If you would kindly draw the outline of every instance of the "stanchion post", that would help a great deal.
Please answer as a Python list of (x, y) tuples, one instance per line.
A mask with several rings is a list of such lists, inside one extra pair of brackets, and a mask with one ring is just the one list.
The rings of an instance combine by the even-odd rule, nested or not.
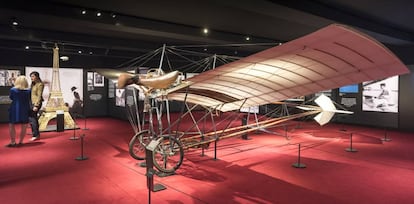
[(86, 127), (86, 121), (87, 119), (85, 115), (83, 115), (84, 121), (84, 126), (83, 130), (88, 130), (90, 129)]
[(350, 152), (357, 152), (358, 150), (354, 148), (353, 147), (353, 140), (352, 142), (353, 138), (353, 133), (350, 133), (350, 147), (345, 149), (345, 151)]
[(292, 164), (293, 167), (298, 168), (306, 168), (306, 164), (304, 164), (300, 162), (301, 154), (301, 145), (299, 142), (298, 147), (298, 159), (297, 163)]
[(384, 133), (384, 138), (383, 138), (380, 140), (384, 141), (388, 142), (392, 140), (386, 136), (388, 136), (387, 131), (385, 128)]
[(81, 141), (81, 155), (76, 158), (76, 160), (80, 161), (85, 160), (86, 160), (89, 158), (85, 156), (84, 153), (84, 137), (85, 135), (84, 134), (80, 137)]
[(159, 191), (164, 190), (167, 188), (161, 184), (154, 184), (154, 180), (153, 178), (155, 173), (156, 173), (153, 167), (153, 152), (160, 142), (159, 140), (152, 140), (146, 147), (146, 152), (145, 150), (146, 156), (146, 170), (147, 182), (148, 194), (148, 203), (151, 203), (151, 192), (155, 192)]
[(73, 140), (77, 140), (80, 138), (76, 136), (76, 126), (77, 128), (76, 121), (77, 118), (75, 114), (74, 120), (73, 135), (73, 136), (68, 139)]

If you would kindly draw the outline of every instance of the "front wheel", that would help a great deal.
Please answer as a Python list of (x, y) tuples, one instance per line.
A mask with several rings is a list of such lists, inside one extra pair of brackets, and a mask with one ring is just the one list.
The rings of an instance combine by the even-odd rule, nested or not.
[(164, 136), (156, 147), (153, 153), (153, 158), (154, 166), (160, 171), (166, 173), (172, 173), (176, 171), (180, 166), (182, 163), (184, 155), (184, 151), (182, 146), (180, 142), (174, 137), (170, 136)]
[(150, 134), (149, 130), (144, 130), (134, 135), (129, 144), (129, 154), (135, 159), (140, 160), (144, 160), (146, 155), (145, 156), (146, 147), (149, 143), (151, 138), (151, 134)]

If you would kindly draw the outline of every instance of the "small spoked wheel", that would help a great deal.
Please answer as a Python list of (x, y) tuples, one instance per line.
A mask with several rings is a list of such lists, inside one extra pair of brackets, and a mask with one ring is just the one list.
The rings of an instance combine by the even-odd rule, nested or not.
[(145, 131), (138, 132), (138, 133), (134, 135), (129, 144), (129, 154), (135, 159), (140, 160), (144, 160), (146, 155), (145, 156), (146, 146), (148, 145), (152, 138), (149, 130), (143, 130)]
[(184, 155), (184, 151), (182, 146), (180, 142), (174, 137), (170, 136), (163, 136), (160, 140), (159, 144), (158, 144), (154, 150), (153, 154), (153, 158), (154, 166), (160, 171), (166, 173), (172, 173), (176, 171), (180, 166), (182, 163)]

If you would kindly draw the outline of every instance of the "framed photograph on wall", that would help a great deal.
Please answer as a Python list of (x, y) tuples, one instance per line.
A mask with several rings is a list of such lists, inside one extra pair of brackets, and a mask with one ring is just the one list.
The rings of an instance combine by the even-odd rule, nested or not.
[(363, 94), (362, 103), (362, 110), (364, 111), (387, 112), (398, 113), (398, 102), (399, 84), (399, 80), (398, 76), (394, 76), (381, 80), (364, 82), (363, 85), (362, 96)]
[(94, 72), (94, 77), (93, 79), (94, 87), (104, 87), (104, 76), (103, 76), (96, 72)]
[(116, 93), (115, 104), (116, 106), (125, 107), (125, 89), (116, 89)]
[(89, 91), (93, 91), (94, 89), (94, 72), (87, 72), (87, 90)]
[(115, 88), (117, 85), (117, 83), (115, 83), (111, 80), (108, 80), (108, 98), (114, 98), (115, 96)]
[(6, 72), (6, 76), (5, 83), (6, 81), (6, 86), (14, 86), (14, 83), (16, 79), (20, 74), (20, 70), (7, 70)]
[(6, 70), (0, 70), (0, 86), (6, 86)]

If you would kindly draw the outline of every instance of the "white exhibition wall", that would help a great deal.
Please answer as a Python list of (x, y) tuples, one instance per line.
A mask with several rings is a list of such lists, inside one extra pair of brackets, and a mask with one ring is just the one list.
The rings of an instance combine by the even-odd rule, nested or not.
[[(81, 100), (83, 100), (83, 69), (63, 68), (59, 68), (59, 76), (61, 91), (63, 95), (64, 101), (66, 103), (68, 103), (69, 107), (72, 107), (75, 98), (73, 93), (71, 89), (72, 87), (76, 87), (75, 91), (79, 93)], [(31, 82), (30, 75), (31, 71), (35, 71), (39, 72), (41, 78), (45, 85), (43, 96), (44, 100), (42, 108), (46, 106), (50, 91), (50, 87), (52, 82), (52, 75), (53, 71), (51, 67), (47, 68), (43, 67), (26, 67), (25, 71), (27, 79)]]

